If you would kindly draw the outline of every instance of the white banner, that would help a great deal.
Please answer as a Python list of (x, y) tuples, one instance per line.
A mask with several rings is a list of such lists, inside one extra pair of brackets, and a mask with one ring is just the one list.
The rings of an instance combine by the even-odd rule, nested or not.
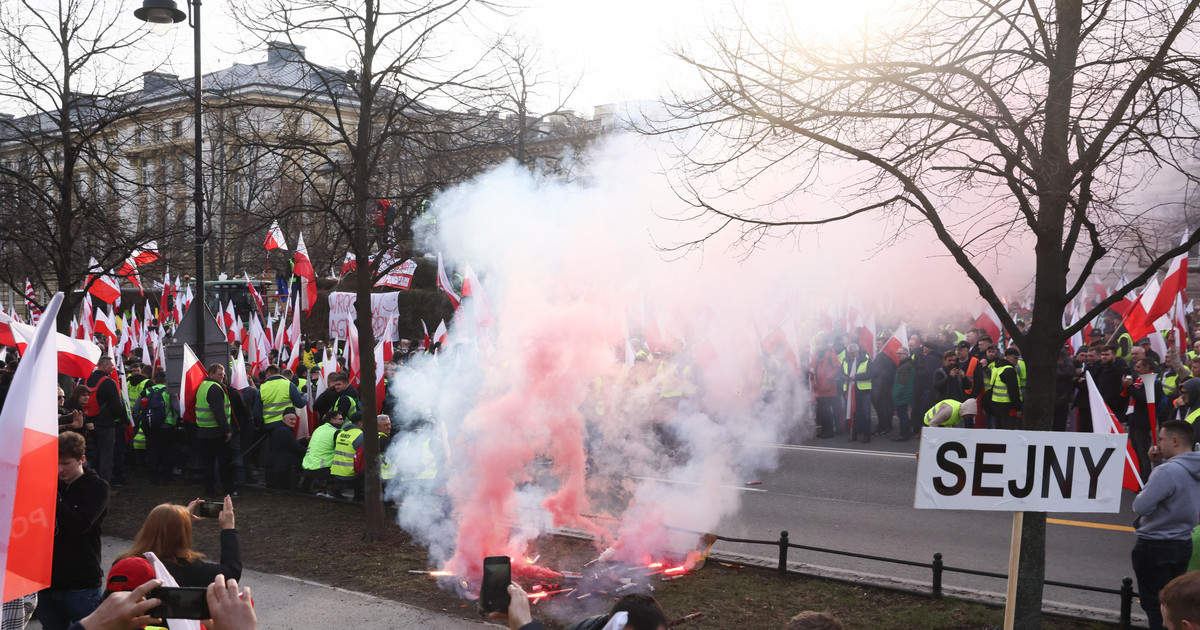
[(914, 507), (926, 509), (1115, 513), (1120, 511), (1126, 435), (1032, 431), (986, 430), (926, 427), (921, 436)]
[[(388, 339), (394, 341), (398, 340), (398, 328), (395, 323), (399, 319), (398, 308), (398, 293), (372, 294), (372, 325), (377, 340)], [(348, 339), (348, 327), (354, 325), (357, 315), (355, 304), (356, 294), (349, 292), (332, 292), (329, 296), (329, 338), (334, 339)], [(393, 322), (391, 330), (384, 332), (390, 317)]]

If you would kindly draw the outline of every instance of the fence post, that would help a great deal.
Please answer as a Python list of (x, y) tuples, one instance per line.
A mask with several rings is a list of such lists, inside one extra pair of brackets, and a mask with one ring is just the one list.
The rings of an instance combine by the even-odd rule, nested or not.
[(932, 565), (933, 576), (932, 580), (932, 596), (937, 599), (942, 598), (942, 589), (943, 563), (942, 555), (940, 552), (934, 554)]
[(786, 530), (781, 532), (779, 542), (779, 554), (778, 575), (782, 576), (786, 575), (787, 571), (789, 536), (789, 534)]
[(1120, 592), (1121, 601), (1120, 606), (1120, 619), (1119, 626), (1120, 630), (1129, 630), (1131, 627), (1131, 615), (1133, 595), (1132, 579), (1126, 576), (1122, 581)]

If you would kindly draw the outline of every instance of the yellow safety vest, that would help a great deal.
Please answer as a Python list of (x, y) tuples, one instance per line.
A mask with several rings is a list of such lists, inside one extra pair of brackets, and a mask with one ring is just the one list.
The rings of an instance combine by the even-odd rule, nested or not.
[(1197, 418), (1200, 418), (1200, 408), (1198, 408), (1190, 413), (1184, 418), (1188, 423), (1194, 425)]
[(1026, 365), (1023, 359), (1019, 359), (1016, 368), (1020, 392), (1023, 400), (1026, 398), (1026, 384), (1027, 380)]
[(924, 420), (924, 425), (929, 426), (933, 418), (937, 413), (940, 408), (944, 405), (950, 406), (952, 409), (951, 417), (940, 426), (947, 427), (953, 427), (958, 425), (961, 420), (961, 402), (953, 399), (947, 399), (939, 402), (934, 405), (925, 413)]
[(401, 481), (428, 480), (432, 480), (436, 478), (437, 474), (437, 463), (436, 458), (431, 448), (431, 438), (426, 438), (422, 444), (423, 450), (421, 458), (422, 469), (416, 476), (408, 477), (401, 477)]
[(135, 451), (144, 451), (146, 448), (146, 439), (142, 429), (140, 427), (132, 438), (132, 446)]
[[(380, 476), (382, 480), (391, 480), (395, 475), (395, 471), (385, 453), (381, 452), (379, 456), (380, 472)], [(388, 437), (387, 434), (381, 432), (378, 434), (381, 439)]]
[(359, 427), (344, 428), (337, 436), (335, 442), (333, 460), (331, 464), (331, 474), (338, 477), (351, 478), (355, 476), (354, 467), (355, 452), (354, 441), (363, 433)]
[(215, 420), (213, 412), (208, 406), (208, 392), (213, 387), (217, 387), (221, 392), (226, 421), (228, 422), (231, 417), (231, 405), (229, 400), (224, 391), (217, 382), (209, 380), (204, 380), (200, 385), (197, 392), (197, 398), (195, 406), (197, 426), (201, 428), (219, 428), (219, 424)]
[(1011, 397), (1008, 391), (1008, 386), (1001, 379), (1002, 374), (1007, 370), (1012, 370), (1013, 366), (1007, 364), (994, 368), (992, 372), (990, 385), (992, 392), (992, 401), (996, 403), (1011, 403)]
[[(872, 387), (870, 379), (863, 381), (852, 381), (858, 391), (870, 391)], [(869, 361), (864, 358), (859, 360), (856, 371), (856, 375), (866, 375)], [(849, 376), (850, 366), (850, 361), (843, 361), (843, 373)]]
[(282, 420), (284, 409), (292, 405), (290, 395), (291, 383), (288, 379), (281, 377), (272, 377), (263, 384), (260, 390), (263, 406), (263, 414), (264, 424), (269, 425)]
[(1178, 374), (1173, 373), (1163, 378), (1162, 383), (1165, 395), (1169, 396), (1175, 392), (1177, 388)]

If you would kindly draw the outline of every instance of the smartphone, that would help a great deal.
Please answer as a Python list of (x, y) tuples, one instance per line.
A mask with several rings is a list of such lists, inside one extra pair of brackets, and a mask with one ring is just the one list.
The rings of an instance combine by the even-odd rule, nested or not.
[(187, 619), (202, 620), (211, 618), (207, 600), (207, 589), (203, 587), (159, 587), (149, 591), (148, 598), (159, 598), (162, 603), (146, 612), (149, 616), (160, 619)]
[(205, 518), (217, 518), (222, 510), (224, 506), (223, 502), (204, 502), (196, 505), (196, 515)]
[(510, 597), (506, 590), (511, 582), (511, 568), (509, 556), (491, 556), (484, 559), (483, 574), (479, 603), (480, 610), (485, 613), (492, 612), (507, 612), (510, 604)]

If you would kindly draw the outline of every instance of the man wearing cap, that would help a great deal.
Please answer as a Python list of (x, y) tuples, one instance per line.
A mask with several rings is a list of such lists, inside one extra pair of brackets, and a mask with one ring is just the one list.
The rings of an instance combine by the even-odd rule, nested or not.
[(1015, 366), (1019, 359), (1019, 352), (1014, 348), (1009, 347), (1004, 353), (1003, 357), (997, 359), (991, 372), (990, 387), (990, 405), (989, 414), (995, 417), (995, 429), (1017, 429), (1019, 420), (1022, 416), (1022, 403), (1019, 377)]
[(952, 399), (945, 399), (931, 406), (924, 416), (924, 422), (927, 426), (936, 427), (958, 427), (971, 426), (977, 411), (977, 402), (973, 399), (962, 402)]

